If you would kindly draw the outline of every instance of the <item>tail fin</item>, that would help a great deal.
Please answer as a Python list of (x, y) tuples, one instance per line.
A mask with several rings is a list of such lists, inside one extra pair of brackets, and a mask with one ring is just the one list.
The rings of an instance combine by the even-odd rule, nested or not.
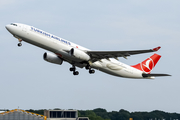
[(149, 58), (148, 58), (142, 62), (136, 65), (131, 66), (142, 71), (146, 73), (150, 74), (150, 73), (157, 63), (161, 57), (160, 55), (156, 54), (153, 55)]

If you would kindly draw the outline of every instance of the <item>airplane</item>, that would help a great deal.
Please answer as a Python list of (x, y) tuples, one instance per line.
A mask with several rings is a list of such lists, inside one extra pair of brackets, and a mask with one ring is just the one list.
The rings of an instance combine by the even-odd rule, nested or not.
[(5, 26), (8, 31), (19, 41), (18, 46), (22, 46), (22, 41), (24, 41), (31, 44), (49, 51), (51, 52), (45, 52), (43, 56), (44, 60), (48, 62), (60, 65), (64, 62), (63, 61), (70, 63), (72, 66), (69, 70), (73, 72), (73, 75), (78, 75), (79, 73), (76, 69), (76, 67), (88, 69), (90, 74), (96, 73), (95, 72), (94, 68), (105, 73), (119, 77), (129, 78), (146, 79), (154, 79), (155, 77), (162, 76), (172, 76), (168, 74), (152, 74), (151, 72), (161, 57), (160, 55), (156, 54), (156, 53), (142, 62), (135, 65), (130, 66), (123, 63), (119, 61), (118, 57), (124, 57), (126, 60), (128, 56), (133, 55), (158, 51), (161, 47), (160, 46), (152, 49), (142, 50), (119, 51), (93, 51), (81, 46), (62, 38), (44, 31), (35, 27), (24, 24), (18, 23), (12, 23)]

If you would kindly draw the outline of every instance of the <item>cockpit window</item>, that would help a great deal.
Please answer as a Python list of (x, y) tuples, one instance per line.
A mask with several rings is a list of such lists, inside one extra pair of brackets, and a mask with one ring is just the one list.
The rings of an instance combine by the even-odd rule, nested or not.
[(17, 26), (17, 24), (11, 23), (11, 25)]

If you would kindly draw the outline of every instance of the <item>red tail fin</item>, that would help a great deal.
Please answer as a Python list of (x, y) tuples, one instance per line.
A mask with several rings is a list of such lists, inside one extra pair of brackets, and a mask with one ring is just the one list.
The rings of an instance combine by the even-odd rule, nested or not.
[(151, 71), (155, 66), (161, 57), (160, 55), (156, 54), (153, 55), (149, 58), (148, 58), (142, 62), (136, 65), (131, 66), (142, 71), (146, 73), (150, 73)]

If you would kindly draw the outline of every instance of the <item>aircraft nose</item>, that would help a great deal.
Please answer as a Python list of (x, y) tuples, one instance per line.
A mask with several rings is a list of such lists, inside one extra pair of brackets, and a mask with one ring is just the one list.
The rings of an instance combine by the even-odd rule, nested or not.
[(6, 25), (5, 28), (9, 31), (7, 32), (13, 33), (14, 29), (12, 26), (13, 25)]
[(9, 29), (10, 25), (6, 25), (5, 27), (9, 32)]

